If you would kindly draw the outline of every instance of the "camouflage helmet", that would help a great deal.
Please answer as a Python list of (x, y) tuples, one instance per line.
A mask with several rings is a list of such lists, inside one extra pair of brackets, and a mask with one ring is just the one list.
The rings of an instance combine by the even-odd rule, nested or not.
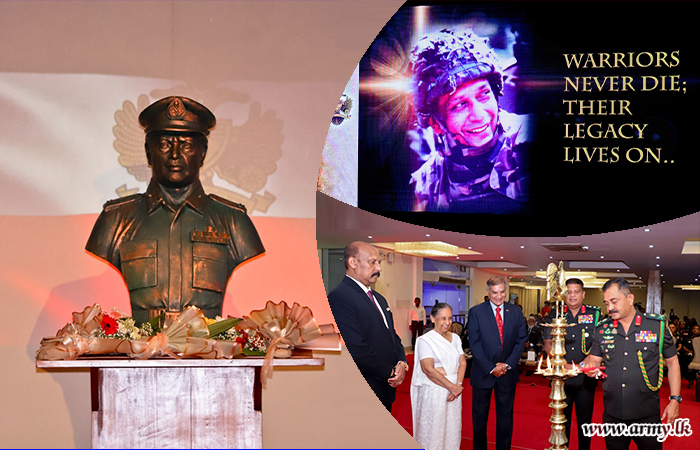
[(486, 44), (487, 40), (479, 37), (468, 29), (461, 33), (451, 29), (445, 29), (428, 35), (421, 39), (411, 52), (412, 87), (414, 96), (414, 102), (419, 126), (424, 127), (429, 126), (428, 119), (434, 112), (434, 102), (442, 96), (454, 92), (460, 85), (478, 78), (486, 78), (491, 85), (497, 99), (502, 93), (502, 83), (501, 69), (498, 58), (491, 48)]

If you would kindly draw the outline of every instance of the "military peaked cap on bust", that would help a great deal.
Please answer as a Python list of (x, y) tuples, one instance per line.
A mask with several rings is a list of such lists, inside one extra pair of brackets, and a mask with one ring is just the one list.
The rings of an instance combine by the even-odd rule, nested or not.
[(139, 122), (147, 134), (156, 131), (167, 131), (196, 132), (208, 136), (210, 129), (214, 127), (216, 123), (215, 117), (210, 110), (201, 104), (191, 99), (184, 97), (171, 96), (158, 100), (144, 109), (139, 116)]

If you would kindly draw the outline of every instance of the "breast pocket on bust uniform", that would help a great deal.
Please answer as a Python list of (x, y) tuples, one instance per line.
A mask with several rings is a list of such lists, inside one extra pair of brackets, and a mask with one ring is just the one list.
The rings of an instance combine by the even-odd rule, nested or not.
[(228, 268), (227, 259), (227, 247), (222, 244), (211, 243), (193, 242), (193, 288), (202, 289), (218, 292), (224, 292), (227, 279)]
[(119, 248), (121, 263), (121, 271), (129, 290), (153, 287), (157, 285), (157, 240), (140, 240), (138, 241), (130, 241), (122, 243)]

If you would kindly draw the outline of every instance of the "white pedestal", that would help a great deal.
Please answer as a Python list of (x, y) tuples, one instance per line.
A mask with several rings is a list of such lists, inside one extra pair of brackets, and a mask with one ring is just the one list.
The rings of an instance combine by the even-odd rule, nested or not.
[[(181, 359), (162, 359), (138, 360), (116, 357), (112, 358), (80, 358), (74, 361), (37, 361), (37, 367), (44, 369), (87, 368), (91, 369), (92, 401), (92, 448), (262, 448), (262, 418), (260, 372), (263, 358), (245, 358), (229, 360)], [(323, 358), (293, 357), (288, 359), (274, 359), (274, 366), (317, 366), (325, 364)]]

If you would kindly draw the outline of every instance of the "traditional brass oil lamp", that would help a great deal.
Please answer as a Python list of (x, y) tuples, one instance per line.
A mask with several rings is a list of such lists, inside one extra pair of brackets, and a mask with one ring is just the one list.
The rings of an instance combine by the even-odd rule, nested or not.
[(547, 297), (550, 303), (553, 299), (556, 303), (555, 310), (555, 317), (551, 323), (544, 324), (544, 326), (552, 327), (552, 359), (547, 355), (546, 367), (542, 367), (543, 359), (541, 355), (535, 374), (540, 374), (551, 380), (550, 407), (553, 411), (550, 417), (551, 431), (549, 441), (552, 445), (546, 450), (566, 450), (568, 441), (565, 431), (566, 418), (562, 412), (567, 406), (564, 388), (564, 379), (576, 376), (581, 373), (577, 366), (572, 364), (572, 369), (565, 371), (565, 342), (566, 328), (573, 325), (567, 324), (564, 306), (565, 302), (566, 280), (561, 261), (558, 267), (551, 262), (547, 269)]

